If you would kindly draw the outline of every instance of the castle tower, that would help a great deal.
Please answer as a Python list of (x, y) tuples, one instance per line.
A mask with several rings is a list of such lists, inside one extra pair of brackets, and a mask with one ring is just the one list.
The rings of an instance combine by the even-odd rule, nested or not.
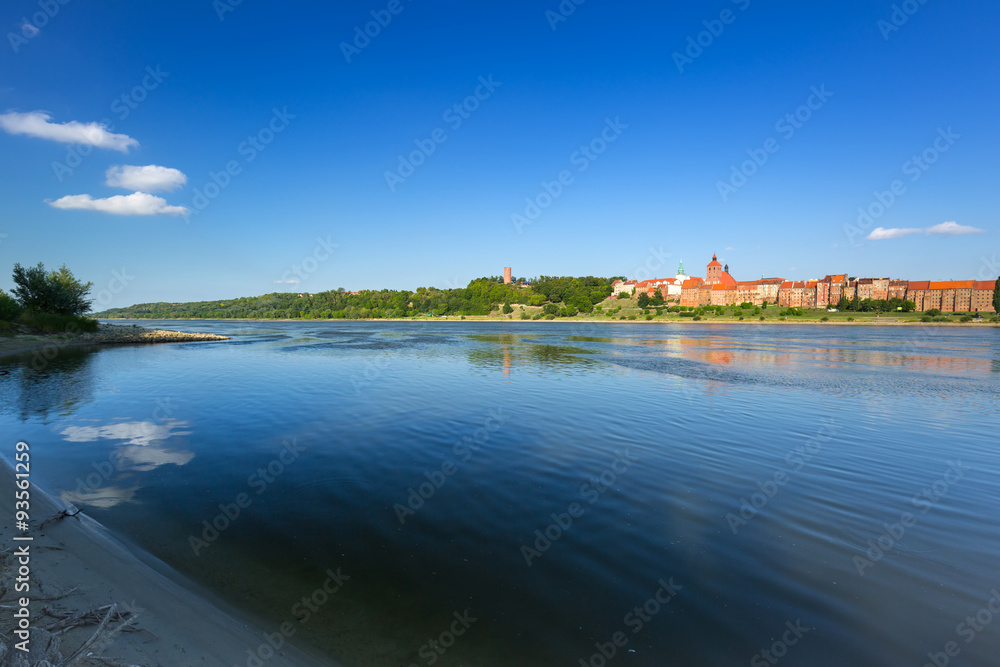
[(510, 284), (511, 282), (511, 267), (505, 267), (504, 270), (504, 283), (506, 284)]
[(706, 284), (716, 284), (720, 282), (723, 269), (722, 265), (717, 260), (717, 256), (713, 253), (712, 261), (707, 265), (706, 274)]

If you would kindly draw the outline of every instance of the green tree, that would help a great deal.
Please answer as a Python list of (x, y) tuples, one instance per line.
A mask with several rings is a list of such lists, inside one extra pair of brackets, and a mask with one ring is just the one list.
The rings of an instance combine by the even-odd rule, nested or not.
[(645, 308), (650, 304), (650, 299), (647, 293), (643, 292), (638, 295), (638, 304), (637, 304), (639, 308)]
[(513, 308), (509, 302), (506, 302), (503, 307), (502, 310), (503, 314), (509, 314), (513, 312)]
[(90, 282), (84, 284), (77, 280), (65, 265), (56, 270), (46, 273), (43, 263), (25, 270), (19, 263), (14, 266), (12, 279), (16, 286), (12, 292), (23, 309), (43, 313), (77, 316), (82, 315), (90, 310), (92, 300), (87, 298), (92, 286)]
[(0, 290), (0, 320), (7, 321), (11, 321), (16, 320), (21, 313), (22, 309), (15, 299), (2, 290)]
[(994, 292), (992, 302), (994, 309), (996, 313), (1000, 314), (1000, 277), (998, 277), (995, 284)]

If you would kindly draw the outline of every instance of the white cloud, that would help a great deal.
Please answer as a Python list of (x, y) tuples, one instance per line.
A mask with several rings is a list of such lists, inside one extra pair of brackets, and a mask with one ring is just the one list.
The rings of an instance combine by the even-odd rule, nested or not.
[(298, 284), (300, 280), (296, 280), (292, 279), (294, 280), (276, 280), (272, 282), (275, 284)]
[(94, 199), (88, 194), (67, 196), (48, 202), (50, 206), (65, 210), (87, 210), (96, 211), (118, 215), (134, 215), (138, 216), (161, 215), (184, 215), (189, 211), (185, 207), (168, 205), (164, 199), (156, 196), (141, 192), (136, 192), (129, 195), (118, 195), (103, 199)]
[(866, 238), (869, 240), (878, 240), (893, 239), (912, 234), (920, 233), (924, 230), (917, 228), (888, 228), (876, 227)]
[(724, 251), (733, 251), (736, 249), (733, 247), (728, 247), (724, 248)]
[(187, 178), (183, 173), (176, 169), (153, 165), (140, 166), (128, 165), (115, 165), (106, 170), (106, 185), (121, 188), (146, 192), (161, 191), (171, 191), (186, 184)]
[(25, 113), (11, 112), (0, 114), (0, 128), (13, 135), (24, 135), (71, 144), (90, 144), (96, 147), (128, 152), (129, 148), (139, 146), (138, 141), (126, 135), (110, 133), (104, 125), (95, 122), (85, 123), (74, 121), (63, 123), (51, 123), (49, 114), (42, 111), (34, 111)]
[(881, 240), (898, 238), (907, 235), (923, 233), (930, 235), (963, 235), (968, 234), (983, 233), (985, 230), (969, 226), (960, 225), (953, 221), (941, 223), (937, 225), (924, 229), (918, 228), (885, 228), (879, 227), (873, 230), (866, 238), (869, 240)]
[(95, 442), (102, 439), (125, 440), (125, 445), (141, 447), (150, 445), (176, 436), (191, 435), (191, 430), (179, 430), (187, 426), (189, 422), (172, 419), (167, 419), (160, 423), (149, 421), (122, 422), (98, 427), (84, 426), (70, 426), (60, 432), (66, 441), (73, 442)]
[(969, 226), (960, 225), (953, 221), (943, 222), (937, 225), (931, 227), (926, 230), (926, 234), (951, 235), (963, 235), (968, 234), (983, 233), (985, 230)]

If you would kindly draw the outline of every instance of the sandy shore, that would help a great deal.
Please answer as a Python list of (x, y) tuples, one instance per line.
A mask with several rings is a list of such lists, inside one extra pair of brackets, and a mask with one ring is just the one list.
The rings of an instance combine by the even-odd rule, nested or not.
[(229, 340), (227, 336), (202, 333), (188, 333), (163, 330), (149, 329), (135, 325), (119, 325), (100, 323), (96, 332), (90, 333), (38, 334), (22, 330), (9, 337), (0, 337), (0, 356), (25, 352), (43, 348), (56, 349), (69, 346), (123, 344), (140, 344)]
[[(135, 556), (132, 551), (84, 513), (47, 522), (68, 508), (33, 484), (30, 488), (30, 528), (24, 533), (15, 525), (15, 473), (8, 463), (0, 461), (0, 568), (3, 572), (0, 605), (4, 607), (0, 625), (7, 651), (0, 651), (0, 665), (37, 665), (45, 657), (53, 666), (74, 655), (98, 631), (101, 621), (107, 620), (96, 642), (85, 647), (78, 661), (63, 664), (143, 666), (234, 665), (286, 665), (313, 666), (338, 664), (330, 659), (311, 655), (283, 641), (272, 651), (266, 636), (281, 637), (278, 628), (243, 617), (161, 564), (155, 569)], [(29, 598), (30, 657), (10, 645), (22, 640), (14, 633), (21, 597)], [(28, 577), (18, 577), (26, 559), (17, 553), (27, 547)], [(27, 579), (29, 591), (17, 591), (18, 582)], [(75, 627), (74, 615), (85, 614), (82, 624)], [(31, 536), (31, 541), (15, 541), (15, 536)]]

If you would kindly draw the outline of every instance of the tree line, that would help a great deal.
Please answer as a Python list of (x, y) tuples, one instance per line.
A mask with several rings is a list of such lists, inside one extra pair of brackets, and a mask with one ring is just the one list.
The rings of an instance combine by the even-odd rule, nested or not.
[(349, 293), (342, 289), (313, 293), (277, 293), (223, 300), (180, 303), (144, 303), (122, 308), (112, 308), (96, 314), (100, 318), (183, 319), (372, 319), (438, 316), (488, 315), (498, 308), (511, 313), (512, 304), (539, 306), (552, 303), (563, 315), (591, 312), (595, 304), (611, 295), (613, 281), (618, 278), (542, 276), (524, 284), (504, 284), (501, 278), (494, 276), (474, 279), (465, 288), (443, 289), (421, 286), (414, 291), (402, 290), (364, 290), (357, 293)]

